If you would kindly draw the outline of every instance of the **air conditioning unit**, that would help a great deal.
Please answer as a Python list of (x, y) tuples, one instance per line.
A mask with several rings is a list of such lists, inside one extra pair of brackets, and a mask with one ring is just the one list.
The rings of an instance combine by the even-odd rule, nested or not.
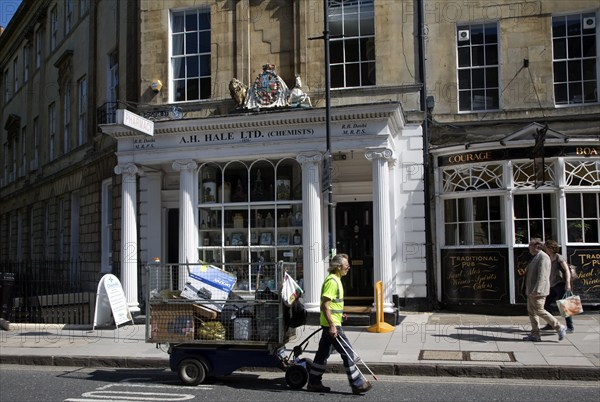
[(470, 40), (470, 34), (469, 30), (459, 30), (458, 33), (458, 41), (461, 42)]
[(583, 29), (594, 29), (596, 26), (595, 17), (591, 16), (592, 17), (584, 17), (583, 20)]

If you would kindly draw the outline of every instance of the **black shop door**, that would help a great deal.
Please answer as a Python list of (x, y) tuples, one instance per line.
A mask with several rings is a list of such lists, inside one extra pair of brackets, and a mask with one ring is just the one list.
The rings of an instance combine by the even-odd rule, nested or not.
[(373, 241), (372, 202), (352, 202), (336, 204), (336, 247), (338, 253), (347, 253), (349, 257), (351, 268), (348, 274), (342, 280), (344, 287), (346, 305), (370, 305), (373, 301)]

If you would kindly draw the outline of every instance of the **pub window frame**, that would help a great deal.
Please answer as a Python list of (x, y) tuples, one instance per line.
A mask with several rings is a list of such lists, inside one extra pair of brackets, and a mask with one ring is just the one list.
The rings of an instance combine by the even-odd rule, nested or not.
[(587, 243), (596, 244), (600, 243), (600, 208), (600, 192), (568, 192), (565, 197), (567, 236), (567, 243)]
[(600, 160), (586, 159), (566, 159), (564, 163), (565, 185), (569, 190), (565, 196), (565, 201), (567, 233), (567, 243), (589, 243), (598, 244), (600, 240), (600, 193), (597, 189), (600, 187)]
[[(512, 210), (513, 214), (514, 226), (513, 240), (515, 245), (527, 246), (531, 238), (552, 239), (559, 239), (558, 208), (559, 204), (555, 193), (546, 191), (527, 192), (517, 192), (513, 194)], [(520, 199), (524, 199), (525, 211), (516, 211), (521, 204)]]
[[(442, 206), (441, 210), (443, 226), (444, 248), (461, 247), (482, 247), (491, 246), (495, 247), (506, 244), (506, 225), (505, 194), (505, 172), (503, 163), (491, 163), (458, 165), (446, 167), (441, 169), (440, 181)], [(488, 207), (491, 199), (498, 208), (497, 216), (492, 217), (488, 210), (485, 220), (481, 214), (481, 207), (479, 213), (475, 207), (485, 198)], [(448, 205), (454, 203), (454, 220), (449, 212)], [(461, 209), (459, 203), (464, 203)], [(483, 235), (485, 231), (485, 242)]]
[[(505, 235), (506, 227), (505, 223), (504, 198), (501, 194), (480, 194), (460, 197), (447, 198), (443, 200), (444, 228), (444, 246), (496, 246), (505, 244)], [(490, 205), (494, 204), (497, 207), (497, 216), (492, 217)], [(480, 201), (485, 201), (485, 208), (480, 208), (477, 212), (477, 206), (484, 206)], [(451, 216), (449, 206), (453, 206), (454, 214)]]

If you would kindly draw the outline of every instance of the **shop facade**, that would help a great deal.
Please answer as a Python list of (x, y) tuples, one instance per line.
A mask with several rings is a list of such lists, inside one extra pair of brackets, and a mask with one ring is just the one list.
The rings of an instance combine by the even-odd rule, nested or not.
[[(204, 262), (218, 266), (236, 275), (236, 290), (241, 293), (277, 287), (276, 262), (295, 262), (297, 278), (305, 289), (304, 300), (309, 311), (318, 312), (321, 282), (326, 276), (330, 234), (338, 252), (349, 253), (352, 269), (346, 280), (347, 296), (372, 304), (374, 283), (383, 281), (385, 312), (395, 312), (394, 297), (426, 297), (425, 262), (418, 253), (407, 253), (406, 244), (422, 244), (424, 238), (422, 168), (422, 134), (420, 125), (406, 124), (400, 103), (386, 102), (373, 104), (336, 107), (331, 110), (330, 135), (333, 169), (326, 169), (326, 125), (324, 109), (286, 108), (210, 118), (155, 121), (153, 136), (147, 136), (120, 124), (102, 125), (100, 129), (118, 140), (116, 173), (122, 176), (122, 280), (130, 309), (139, 308), (136, 278), (137, 257), (128, 265), (128, 256), (134, 249), (146, 262), (158, 258), (163, 262), (180, 264)], [(333, 204), (328, 206), (327, 175), (333, 185)], [(328, 213), (334, 214), (334, 228), (328, 228)]]
[[(600, 300), (600, 149), (596, 136), (568, 136), (538, 123), (532, 123), (500, 140), (432, 148), (435, 178), (437, 258), (436, 270), (438, 298), (447, 305), (478, 306), (518, 305), (526, 303), (525, 280), (526, 269), (530, 256), (527, 248), (530, 238), (553, 239), (561, 245), (561, 253), (568, 263), (575, 266), (579, 277), (573, 284), (574, 293), (580, 295), (584, 304), (597, 304)], [(541, 133), (545, 140), (539, 141)]]

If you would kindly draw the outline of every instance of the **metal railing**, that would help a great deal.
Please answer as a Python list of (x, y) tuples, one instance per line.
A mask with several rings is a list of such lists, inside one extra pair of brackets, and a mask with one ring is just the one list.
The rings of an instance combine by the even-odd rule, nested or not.
[(11, 262), (1, 261), (0, 266), (0, 317), (15, 323), (92, 324), (93, 322), (97, 288), (101, 273), (90, 269), (100, 264), (80, 261), (41, 261)]
[(111, 124), (116, 122), (116, 111), (118, 107), (118, 102), (106, 102), (97, 108), (97, 124)]

